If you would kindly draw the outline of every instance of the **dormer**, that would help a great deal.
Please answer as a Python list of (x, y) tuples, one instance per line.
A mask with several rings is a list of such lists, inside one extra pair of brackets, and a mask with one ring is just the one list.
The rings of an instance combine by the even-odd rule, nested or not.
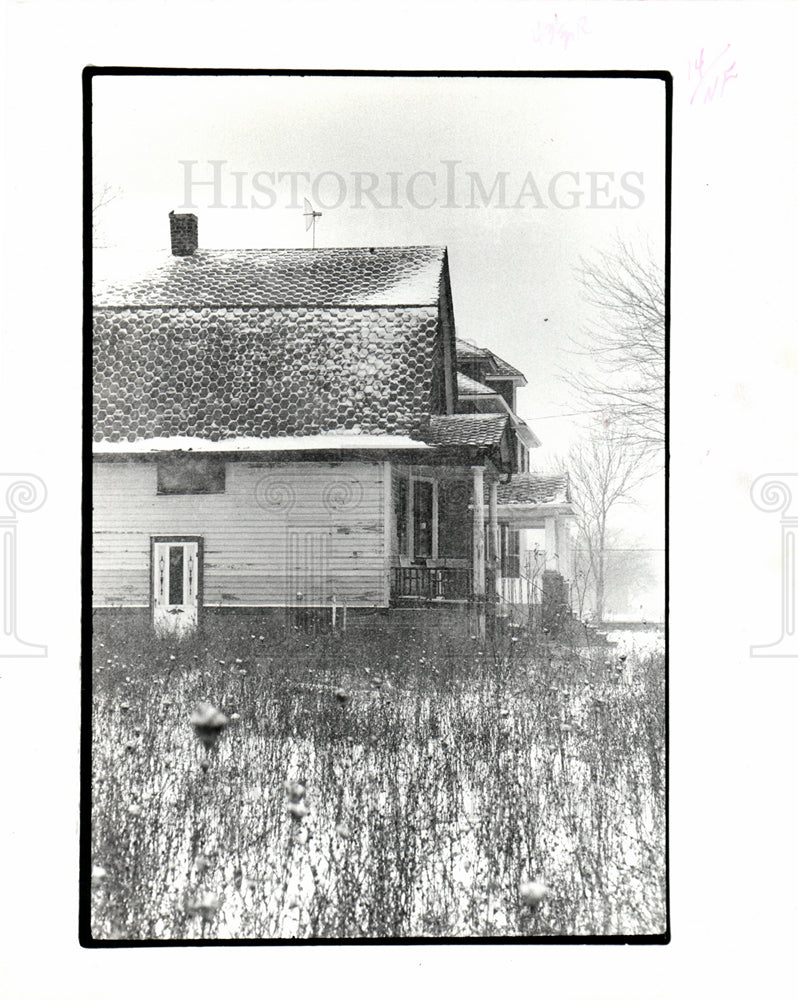
[(457, 366), (459, 372), (476, 382), (481, 384), (502, 397), (510, 410), (516, 412), (516, 389), (527, 384), (526, 379), (520, 371), (487, 348), (479, 347), (465, 340), (457, 339)]

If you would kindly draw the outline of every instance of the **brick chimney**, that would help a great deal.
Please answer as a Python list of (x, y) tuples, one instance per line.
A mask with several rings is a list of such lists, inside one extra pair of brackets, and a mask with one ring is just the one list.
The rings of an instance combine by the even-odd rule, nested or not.
[(196, 215), (190, 213), (184, 214), (176, 214), (171, 210), (169, 214), (170, 225), (171, 247), (172, 254), (176, 256), (190, 256), (198, 247), (198, 220)]

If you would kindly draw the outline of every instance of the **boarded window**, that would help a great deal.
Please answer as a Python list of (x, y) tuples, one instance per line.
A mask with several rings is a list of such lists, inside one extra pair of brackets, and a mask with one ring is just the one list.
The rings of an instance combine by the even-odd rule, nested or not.
[(396, 487), (394, 493), (394, 509), (397, 537), (397, 548), (400, 555), (408, 555), (408, 519), (407, 515), (408, 499), (408, 481), (399, 477), (396, 481)]
[(158, 460), (158, 472), (157, 493), (167, 495), (224, 493), (225, 488), (225, 465), (222, 459), (194, 456), (181, 456), (177, 458), (164, 458)]
[(460, 480), (444, 480), (439, 483), (438, 492), (438, 555), (444, 558), (470, 558), (471, 550), (471, 512), (469, 508), (472, 492), (471, 483)]

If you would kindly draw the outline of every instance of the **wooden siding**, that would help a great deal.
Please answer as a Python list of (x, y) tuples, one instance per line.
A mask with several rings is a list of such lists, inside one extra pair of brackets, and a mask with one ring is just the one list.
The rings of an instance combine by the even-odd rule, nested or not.
[(304, 604), (329, 603), (332, 597), (353, 607), (385, 605), (385, 506), (384, 469), (381, 462), (322, 463), (318, 462), (271, 463), (238, 461), (227, 463), (225, 493), (209, 495), (157, 496), (157, 464), (148, 460), (94, 463), (94, 514), (93, 581), (95, 606), (147, 606), (150, 599), (150, 537), (189, 534), (204, 538), (204, 606), (278, 606), (297, 603), (297, 592)]

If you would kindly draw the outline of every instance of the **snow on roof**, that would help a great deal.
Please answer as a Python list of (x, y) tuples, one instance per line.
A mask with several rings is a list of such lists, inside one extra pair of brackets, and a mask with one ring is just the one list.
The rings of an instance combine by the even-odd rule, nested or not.
[(213, 441), (198, 437), (182, 436), (159, 437), (147, 439), (94, 442), (93, 454), (102, 455), (142, 454), (180, 451), (200, 453), (269, 452), (319, 450), (379, 450), (428, 449), (430, 445), (403, 435), (316, 434), (304, 436), (275, 438), (239, 437)]
[(496, 390), (489, 388), (481, 383), (460, 372), (457, 372), (457, 385), (458, 395), (465, 396), (486, 396), (493, 397), (497, 395)]
[(363, 247), (353, 248), (230, 250), (198, 250), (188, 256), (175, 256), (167, 251), (145, 257), (108, 251), (97, 253), (94, 260), (94, 308), (164, 307), (297, 306), (400, 306), (437, 304), (446, 253), (445, 247)]

